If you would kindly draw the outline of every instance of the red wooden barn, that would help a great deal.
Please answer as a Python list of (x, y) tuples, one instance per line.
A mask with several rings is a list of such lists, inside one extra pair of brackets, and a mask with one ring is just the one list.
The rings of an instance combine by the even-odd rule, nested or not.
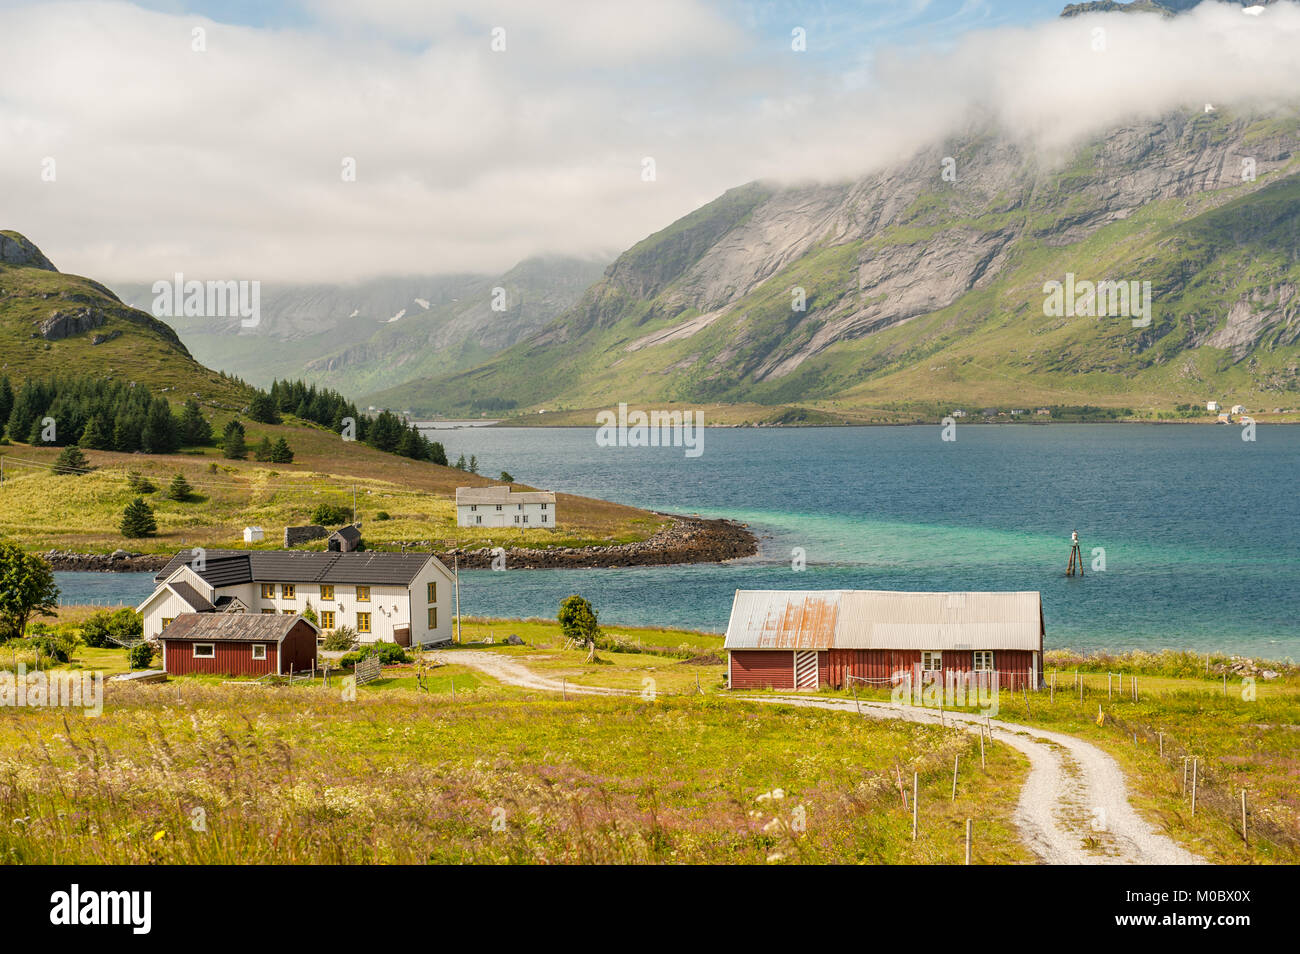
[(959, 673), (986, 680), (996, 673), (1000, 688), (1039, 687), (1045, 629), (1039, 592), (908, 592), (849, 590), (809, 591), (736, 591), (724, 646), (729, 654), (729, 688), (817, 689), (821, 686), (843, 687), (851, 676), (875, 686), (890, 686), (910, 673), (947, 679)]
[(318, 628), (300, 615), (231, 613), (185, 613), (177, 616), (160, 634), (163, 651), (163, 668), (170, 674), (217, 674), (258, 677), (269, 674), (287, 674), (311, 669), (316, 658)]

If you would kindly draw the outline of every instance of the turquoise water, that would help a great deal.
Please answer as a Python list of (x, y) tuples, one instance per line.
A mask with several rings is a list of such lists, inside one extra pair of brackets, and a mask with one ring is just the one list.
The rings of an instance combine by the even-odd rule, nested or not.
[[(722, 566), (682, 566), (617, 570), (468, 572), (463, 575), (462, 610), (477, 615), (552, 615), (561, 598), (576, 591), (591, 599), (608, 625), (658, 624), (723, 630), (735, 588), (1036, 589), (1043, 593), (1049, 648), (1225, 650), (1279, 659), (1300, 656), (1300, 519), (1297, 515), (1300, 427), (1259, 426), (1255, 443), (1242, 442), (1237, 427), (1111, 425), (959, 426), (957, 442), (941, 442), (938, 428), (707, 429), (700, 458), (686, 458), (680, 448), (598, 448), (594, 429), (456, 429), (429, 432), (445, 444), (449, 457), (475, 454), (485, 475), (505, 470), (528, 484), (675, 512), (732, 517), (746, 522), (761, 536), (760, 556)], [(1073, 579), (1064, 577), (1071, 528), (1077, 528), (1090, 565), (1093, 547), (1104, 548), (1106, 569)], [(60, 574), (68, 599), (81, 584), (71, 578), (97, 574)], [(797, 573), (790, 563), (796, 546), (806, 552), (807, 569)], [(103, 584), (148, 592), (148, 580)]]

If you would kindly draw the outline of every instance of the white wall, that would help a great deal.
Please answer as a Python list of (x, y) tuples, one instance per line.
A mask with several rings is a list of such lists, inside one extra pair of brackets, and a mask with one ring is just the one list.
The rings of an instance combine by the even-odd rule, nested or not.
[(502, 504), (499, 511), (496, 504), (457, 504), (458, 525), (464, 527), (507, 527), (523, 529), (550, 528), (557, 525), (556, 504), (526, 503), (520, 504), (514, 503)]

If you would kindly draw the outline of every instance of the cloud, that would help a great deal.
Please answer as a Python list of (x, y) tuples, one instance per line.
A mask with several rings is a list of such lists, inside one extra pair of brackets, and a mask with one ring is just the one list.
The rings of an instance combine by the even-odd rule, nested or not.
[[(1238, 8), (1207, 4), (1173, 21), (1145, 15), (1100, 15), (970, 33), (955, 41), (871, 51), (869, 71), (847, 83), (840, 56), (819, 53), (826, 37), (799, 54), (700, 0), (624, 5), (591, 0), (423, 2), (318, 0), (304, 4), (314, 19), (308, 27), (254, 28), (116, 3), (43, 4), (0, 9), (0, 60), (7, 68), (0, 100), (0, 225), (26, 232), (61, 268), (114, 281), (152, 281), (180, 270), (193, 277), (291, 281), (356, 279), (386, 274), (501, 270), (535, 253), (615, 253), (731, 187), (756, 178), (841, 178), (862, 174), (983, 116), (1025, 141), (1055, 150), (1110, 124), (1178, 109), (1289, 97), (1300, 89), (1300, 8), (1286, 2), (1249, 17)], [(505, 27), (506, 52), (490, 49), (492, 27)], [(643, 158), (655, 158), (656, 181), (642, 181)], [(342, 179), (344, 159), (356, 160), (356, 181)], [(55, 160), (56, 181), (41, 181), (46, 158)], [(1104, 50), (1093, 50), (1098, 28), (1105, 30)], [(195, 29), (202, 29), (205, 51), (195, 51)]]

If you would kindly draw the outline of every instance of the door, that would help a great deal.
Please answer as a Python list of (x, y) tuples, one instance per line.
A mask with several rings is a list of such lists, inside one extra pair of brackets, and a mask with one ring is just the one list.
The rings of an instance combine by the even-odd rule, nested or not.
[(795, 688), (816, 690), (818, 686), (818, 653), (814, 651), (795, 651)]

